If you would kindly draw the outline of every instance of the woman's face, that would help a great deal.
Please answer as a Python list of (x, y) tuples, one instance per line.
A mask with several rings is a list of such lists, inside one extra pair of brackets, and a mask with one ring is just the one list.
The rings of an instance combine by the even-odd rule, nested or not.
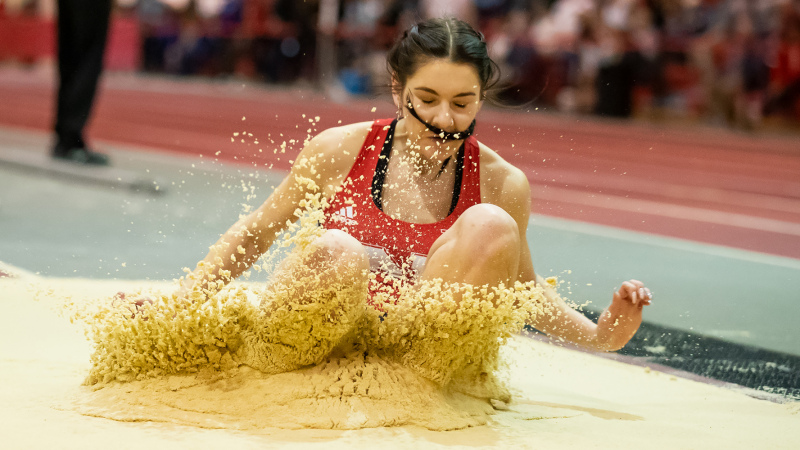
[[(397, 107), (402, 107), (406, 131), (416, 150), (426, 157), (442, 156), (448, 146), (422, 123), (409, 114), (406, 102), (410, 101), (420, 118), (447, 132), (457, 132), (467, 130), (475, 118), (482, 104), (480, 80), (476, 69), (468, 64), (454, 63), (445, 59), (435, 59), (422, 65), (413, 75), (408, 78), (403, 89), (393, 95)], [(456, 144), (456, 150), (461, 141), (449, 141)], [(441, 160), (451, 155), (444, 154)]]

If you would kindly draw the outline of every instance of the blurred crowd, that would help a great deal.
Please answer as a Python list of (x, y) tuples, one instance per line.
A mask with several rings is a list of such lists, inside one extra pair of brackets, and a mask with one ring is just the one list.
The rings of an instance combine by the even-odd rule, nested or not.
[(117, 0), (117, 14), (135, 14), (140, 24), (142, 71), (213, 76), (233, 75), (275, 83), (335, 83), (353, 96), (385, 90), (389, 82), (383, 56), (399, 32), (421, 18), (446, 15), (458, 17), (477, 26), (486, 37), (492, 55), (504, 74), (497, 95), (503, 103), (531, 105), (541, 109), (619, 117), (670, 118), (708, 121), (743, 128), (758, 128), (766, 119), (800, 125), (800, 0)]

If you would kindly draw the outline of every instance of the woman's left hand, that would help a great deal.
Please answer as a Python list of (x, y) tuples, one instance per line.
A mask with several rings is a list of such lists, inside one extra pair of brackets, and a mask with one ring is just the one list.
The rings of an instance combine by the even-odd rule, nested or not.
[(613, 297), (612, 304), (623, 302), (636, 306), (640, 309), (652, 303), (652, 292), (640, 281), (633, 279), (622, 283), (621, 287), (614, 293)]
[(601, 314), (597, 324), (597, 337), (596, 348), (601, 350), (612, 351), (622, 348), (633, 336), (641, 324), (643, 307), (652, 303), (652, 294), (641, 281), (635, 280), (624, 281), (614, 294), (610, 306)]

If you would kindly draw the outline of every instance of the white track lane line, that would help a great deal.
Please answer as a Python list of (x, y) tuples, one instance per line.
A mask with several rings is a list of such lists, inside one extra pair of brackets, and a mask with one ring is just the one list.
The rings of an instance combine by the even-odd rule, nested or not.
[(533, 226), (571, 233), (607, 238), (639, 245), (646, 245), (743, 261), (785, 268), (800, 271), (800, 259), (792, 258), (736, 248), (713, 244), (703, 243), (686, 239), (669, 237), (591, 223), (537, 214), (532, 214), (528, 232), (529, 236)]
[(576, 191), (557, 187), (550, 187), (532, 186), (533, 201), (540, 199), (602, 208), (620, 211), (632, 212), (712, 224), (731, 226), (751, 230), (764, 231), (800, 237), (800, 224), (772, 219), (714, 210), (623, 197), (610, 195)]

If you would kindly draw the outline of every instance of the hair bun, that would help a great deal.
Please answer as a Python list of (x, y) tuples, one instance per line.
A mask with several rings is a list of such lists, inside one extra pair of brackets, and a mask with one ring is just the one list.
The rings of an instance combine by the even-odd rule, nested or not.
[(392, 77), (402, 89), (406, 81), (423, 63), (432, 58), (444, 58), (452, 62), (469, 64), (477, 70), (482, 94), (496, 83), (499, 77), (498, 67), (489, 57), (485, 35), (464, 21), (453, 18), (440, 19), (427, 20), (410, 26), (395, 43), (387, 54), (387, 66)]

